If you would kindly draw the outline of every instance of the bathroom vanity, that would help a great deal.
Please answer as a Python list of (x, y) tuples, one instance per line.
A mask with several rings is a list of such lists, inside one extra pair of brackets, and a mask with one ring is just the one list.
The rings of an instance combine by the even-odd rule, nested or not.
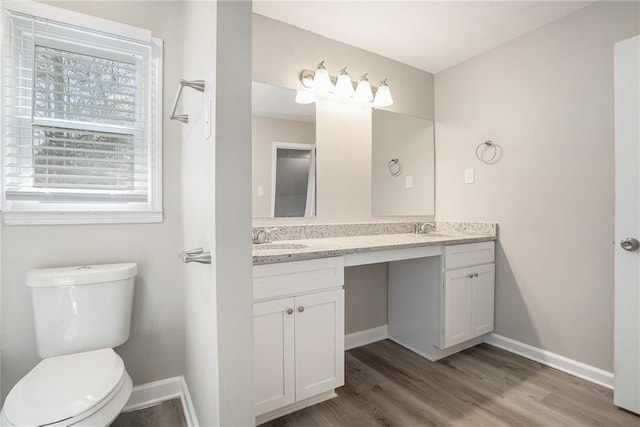
[(340, 236), (316, 232), (317, 238), (300, 239), (295, 231), (274, 242), (254, 246), (253, 262), (254, 340), (256, 391), (256, 423), (261, 423), (336, 396), (334, 390), (344, 384), (344, 267), (388, 262), (388, 338), (432, 361), (437, 360), (481, 342), (485, 334), (493, 331), (494, 285), (494, 272), (496, 229), (495, 224), (483, 224), (484, 228), (465, 232), (464, 227), (443, 227), (435, 233), (422, 234), (404, 233)]

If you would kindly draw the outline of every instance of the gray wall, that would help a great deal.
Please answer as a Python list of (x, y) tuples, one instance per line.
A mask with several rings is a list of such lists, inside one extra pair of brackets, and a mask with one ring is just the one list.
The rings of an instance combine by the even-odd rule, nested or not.
[(345, 333), (348, 334), (388, 324), (387, 323), (387, 263), (349, 267), (345, 268)]
[[(436, 218), (444, 220), (498, 221), (500, 233), (496, 264), (496, 333), (610, 371), (613, 367), (613, 165), (613, 43), (639, 33), (638, 3), (599, 2), (473, 59), (437, 74), (435, 79), (436, 107)], [(502, 146), (505, 155), (491, 167), (475, 159), (475, 146), (488, 139)], [(463, 184), (464, 168), (476, 169), (476, 184)]]
[(432, 119), (434, 114), (433, 87), (433, 74), (412, 67), (368, 51), (345, 44), (257, 14), (253, 14), (253, 37), (252, 70), (253, 80), (296, 90), (302, 87), (298, 77), (301, 69), (313, 69), (321, 60), (325, 60), (325, 64), (330, 74), (335, 76), (339, 69), (346, 66), (352, 79), (356, 80), (360, 74), (367, 73), (372, 86), (387, 77), (394, 101), (392, 106), (385, 109), (420, 117)]
[[(183, 166), (182, 170), (183, 244), (185, 248), (201, 247), (211, 252), (212, 265), (188, 264), (182, 268), (185, 288), (185, 379), (201, 426), (221, 425), (241, 426), (254, 424), (252, 321), (251, 245), (249, 239), (242, 239), (251, 226), (250, 198), (251, 138), (251, 79), (250, 74), (251, 6), (250, 2), (184, 2), (185, 42), (183, 72), (188, 79), (205, 79), (205, 92), (201, 94), (193, 91), (186, 92), (183, 106), (190, 114), (188, 126), (183, 126)], [(206, 111), (210, 104), (213, 110), (210, 136), (206, 136)]]
[[(212, 128), (208, 139), (206, 135), (206, 107), (211, 103), (213, 108), (216, 92), (216, 55), (217, 5), (213, 2), (184, 2), (183, 20), (178, 24), (183, 29), (184, 45), (182, 67), (182, 76), (186, 79), (201, 79), (205, 81), (205, 92), (201, 93), (188, 89), (183, 92), (180, 111), (189, 114), (189, 124), (179, 124), (182, 134), (181, 148), (182, 158), (181, 172), (182, 242), (181, 247), (186, 250), (200, 247), (215, 254), (215, 243), (216, 237), (214, 223), (215, 191), (214, 187), (215, 133)], [(220, 425), (220, 402), (218, 345), (217, 332), (218, 320), (215, 266), (215, 259), (211, 265), (192, 263), (182, 265), (185, 340), (184, 347), (184, 376), (199, 422), (203, 425)]]
[[(25, 284), (26, 272), (35, 268), (95, 263), (136, 262), (139, 268), (135, 292), (131, 333), (130, 340), (116, 350), (122, 357), (135, 385), (182, 374), (183, 327), (179, 265), (176, 256), (180, 239), (179, 178), (180, 156), (180, 123), (165, 120), (163, 132), (164, 144), (164, 222), (160, 224), (128, 225), (32, 226), (4, 226), (2, 232), (2, 292), (2, 393), (4, 397), (11, 387), (39, 361), (35, 345), (30, 296)], [(181, 14), (181, 2), (55, 2), (55, 6), (62, 7), (116, 21), (151, 29), (154, 36), (164, 39), (164, 111), (170, 110), (176, 82), (180, 78), (181, 50), (181, 28), (174, 24)]]
[[(252, 252), (250, 239), (245, 237), (251, 227), (251, 28), (251, 1), (227, 1), (218, 1), (217, 20), (216, 68), (215, 171), (215, 264), (216, 276), (220, 411), (220, 426), (249, 426), (255, 423), (253, 356)], [(203, 420), (202, 425), (211, 425), (207, 420)]]

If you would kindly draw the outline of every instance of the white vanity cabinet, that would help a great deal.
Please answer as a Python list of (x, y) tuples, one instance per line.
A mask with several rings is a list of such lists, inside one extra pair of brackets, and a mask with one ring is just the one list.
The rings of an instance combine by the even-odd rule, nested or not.
[(495, 253), (493, 241), (473, 244), (446, 246), (444, 252), (444, 280), (442, 296), (442, 314), (443, 334), (441, 348), (447, 348), (491, 332), (494, 326)]
[(267, 421), (293, 411), (335, 396), (334, 389), (344, 384), (344, 269), (343, 257), (254, 266), (254, 346), (256, 413), (258, 423)]
[(388, 328), (389, 338), (432, 361), (437, 360), (481, 342), (485, 334), (493, 331), (494, 307), (494, 242), (476, 243), (444, 246), (440, 257), (418, 258), (390, 262), (388, 272)]

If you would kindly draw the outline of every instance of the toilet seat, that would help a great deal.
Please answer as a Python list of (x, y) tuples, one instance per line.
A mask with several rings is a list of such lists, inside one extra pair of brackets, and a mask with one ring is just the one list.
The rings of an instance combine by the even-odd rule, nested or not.
[(103, 349), (93, 351), (44, 359), (17, 383), (6, 398), (2, 413), (2, 420), (10, 425), (30, 426), (53, 425), (59, 426), (76, 424), (98, 412), (104, 407), (109, 409), (110, 414), (101, 414), (106, 419), (105, 425), (115, 418), (129, 398), (131, 391), (131, 381), (119, 356), (111, 349)]

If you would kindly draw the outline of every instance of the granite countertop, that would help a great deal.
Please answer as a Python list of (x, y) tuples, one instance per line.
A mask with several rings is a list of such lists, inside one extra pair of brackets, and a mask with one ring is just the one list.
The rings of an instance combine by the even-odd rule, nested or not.
[(321, 238), (286, 240), (279, 240), (269, 243), (253, 245), (253, 265), (259, 265), (313, 259), (333, 257), (349, 254), (430, 246), (460, 244), (493, 241), (497, 240), (496, 235), (461, 233), (432, 233), (424, 234), (404, 233), (402, 234), (387, 234)]

